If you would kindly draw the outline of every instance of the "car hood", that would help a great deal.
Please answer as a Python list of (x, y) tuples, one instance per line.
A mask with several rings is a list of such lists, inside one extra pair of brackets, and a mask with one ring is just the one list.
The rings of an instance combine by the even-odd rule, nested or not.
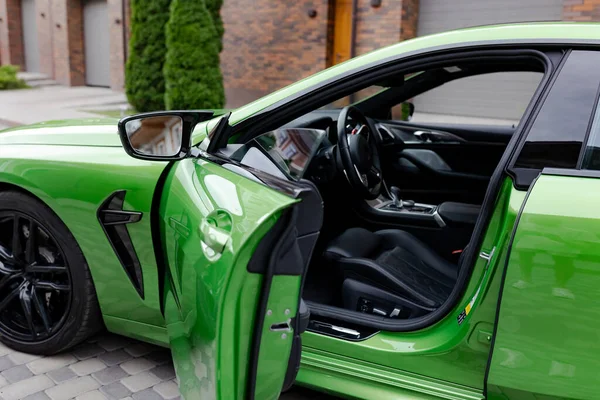
[(13, 144), (26, 145), (54, 145), (77, 146), (116, 147), (122, 147), (117, 129), (118, 119), (110, 118), (94, 118), (88, 119), (50, 121), (31, 125), (21, 126), (0, 131), (0, 146)]

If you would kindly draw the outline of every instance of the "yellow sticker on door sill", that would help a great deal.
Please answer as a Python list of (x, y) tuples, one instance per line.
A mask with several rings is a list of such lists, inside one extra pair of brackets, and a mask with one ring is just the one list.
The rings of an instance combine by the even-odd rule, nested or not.
[(467, 315), (469, 315), (478, 296), (480, 291), (480, 287), (471, 300), (466, 306), (464, 310), (458, 315), (457, 320), (457, 321), (459, 325), (463, 322)]

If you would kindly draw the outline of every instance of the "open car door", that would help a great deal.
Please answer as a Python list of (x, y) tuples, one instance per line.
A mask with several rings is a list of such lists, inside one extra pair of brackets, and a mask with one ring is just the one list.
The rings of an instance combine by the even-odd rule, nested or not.
[(189, 158), (176, 163), (166, 179), (159, 210), (164, 257), (166, 261), (164, 288), (164, 310), (171, 347), (182, 396), (188, 399), (277, 399), (282, 390), (293, 383), (299, 366), (301, 350), (300, 334), (308, 323), (308, 309), (300, 303), (302, 280), (322, 223), (322, 202), (315, 188), (307, 183), (286, 181), (227, 160), (202, 153), (202, 158)]

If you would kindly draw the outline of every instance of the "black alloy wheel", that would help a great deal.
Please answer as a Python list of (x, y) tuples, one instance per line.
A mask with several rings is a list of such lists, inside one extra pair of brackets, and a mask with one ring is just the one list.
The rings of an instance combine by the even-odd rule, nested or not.
[(76, 240), (62, 220), (45, 204), (32, 196), (19, 191), (0, 190), (0, 342), (18, 351), (35, 354), (50, 355), (63, 351), (81, 342), (103, 327), (102, 319), (94, 285), (86, 260)]
[(25, 342), (35, 342), (49, 338), (59, 330), (64, 323), (71, 307), (71, 278), (65, 257), (56, 240), (35, 218), (20, 212), (12, 211), (0, 211), (0, 334)]

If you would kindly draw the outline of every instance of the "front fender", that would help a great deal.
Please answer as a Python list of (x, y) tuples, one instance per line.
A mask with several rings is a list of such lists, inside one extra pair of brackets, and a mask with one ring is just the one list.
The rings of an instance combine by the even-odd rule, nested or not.
[[(103, 315), (113, 317), (124, 323), (131, 320), (149, 325), (164, 327), (164, 320), (160, 311), (159, 284), (155, 255), (152, 241), (150, 212), (155, 188), (166, 163), (142, 161), (131, 158), (119, 147), (16, 145), (0, 146), (0, 182), (16, 186), (34, 195), (55, 212), (73, 234), (86, 259), (90, 269)], [(127, 226), (141, 266), (145, 291), (143, 298), (137, 293), (110, 244), (97, 218), (97, 210), (107, 197), (119, 190), (126, 190), (124, 209), (143, 213), (141, 221)], [(116, 325), (114, 329), (127, 333), (125, 328)]]

